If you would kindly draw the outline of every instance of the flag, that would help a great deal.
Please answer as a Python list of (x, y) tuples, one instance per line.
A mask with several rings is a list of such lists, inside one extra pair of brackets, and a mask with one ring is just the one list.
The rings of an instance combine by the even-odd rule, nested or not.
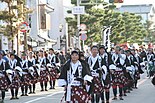
[(103, 43), (106, 49), (109, 49), (110, 47), (110, 37), (109, 37), (111, 33), (111, 26), (107, 27), (103, 30)]

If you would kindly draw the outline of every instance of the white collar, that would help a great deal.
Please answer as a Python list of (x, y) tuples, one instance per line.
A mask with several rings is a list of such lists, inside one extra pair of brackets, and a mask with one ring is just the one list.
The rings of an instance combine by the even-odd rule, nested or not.
[(44, 60), (46, 58), (44, 57), (39, 57), (40, 60)]
[(32, 61), (36, 59), (33, 58), (29, 59), (31, 58), (27, 59), (32, 62)]
[(50, 55), (52, 59), (55, 55), (56, 54), (52, 54), (52, 56), (50, 53)]
[[(73, 79), (75, 73), (78, 68), (80, 62), (78, 61), (74, 64), (73, 62), (69, 63), (71, 64), (70, 71), (70, 75), (71, 73), (70, 77), (71, 75), (70, 80), (72, 78)], [(72, 73), (71, 71), (72, 68)]]
[(104, 58), (106, 55), (107, 57), (107, 53), (105, 53), (100, 56)]
[(27, 62), (27, 58), (26, 60), (22, 60), (22, 64), (23, 63)]
[(91, 58), (92, 62), (96, 61), (98, 57), (98, 55), (95, 57), (91, 56)]
[(77, 69), (78, 65), (79, 65), (79, 61), (78, 61), (75, 63), (71, 62), (72, 69)]

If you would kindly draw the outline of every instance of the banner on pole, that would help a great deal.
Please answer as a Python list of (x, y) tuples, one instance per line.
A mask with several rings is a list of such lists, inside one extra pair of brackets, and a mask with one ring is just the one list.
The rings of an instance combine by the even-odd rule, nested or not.
[(106, 49), (109, 49), (110, 47), (110, 37), (109, 37), (111, 33), (111, 26), (108, 27), (107, 26), (104, 30), (103, 28), (103, 43)]

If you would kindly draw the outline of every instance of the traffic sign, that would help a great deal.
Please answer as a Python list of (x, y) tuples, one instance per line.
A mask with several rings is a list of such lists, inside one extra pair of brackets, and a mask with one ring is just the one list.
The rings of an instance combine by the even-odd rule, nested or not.
[(84, 41), (87, 39), (87, 35), (85, 34), (81, 34), (80, 39)]
[(18, 26), (20, 27), (20, 31), (23, 32), (27, 32), (28, 28), (28, 23), (27, 22), (23, 22)]
[(75, 6), (74, 8), (73, 6), (72, 13), (73, 14), (85, 14), (85, 6)]
[(80, 27), (81, 30), (86, 30), (86, 25), (85, 24), (81, 24)]

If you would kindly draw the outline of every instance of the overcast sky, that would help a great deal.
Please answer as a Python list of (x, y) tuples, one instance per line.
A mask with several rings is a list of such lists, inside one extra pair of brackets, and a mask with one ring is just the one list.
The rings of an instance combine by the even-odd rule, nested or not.
[[(124, 0), (123, 6), (125, 3), (125, 5), (130, 4), (134, 5), (135, 4), (154, 4), (155, 6), (155, 0)], [(64, 4), (65, 6), (69, 6), (71, 1), (72, 0), (64, 0)], [(104, 0), (107, 2), (109, 2), (109, 0)]]
[[(154, 4), (155, 6), (155, 0), (124, 0), (124, 3), (122, 3), (126, 5), (127, 4), (134, 4), (132, 5), (137, 4)], [(110, 0), (105, 0), (107, 2)]]

